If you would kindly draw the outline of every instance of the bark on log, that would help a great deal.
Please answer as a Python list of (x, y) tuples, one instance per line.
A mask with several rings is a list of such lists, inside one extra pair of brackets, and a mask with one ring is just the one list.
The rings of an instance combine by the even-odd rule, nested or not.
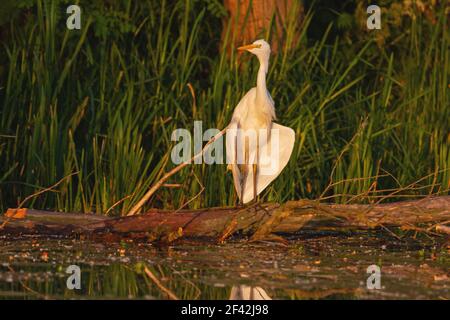
[[(25, 218), (19, 219), (4, 216), (0, 218), (0, 235), (16, 235), (70, 236), (83, 235), (120, 239), (125, 237), (142, 238), (153, 240), (171, 241), (181, 236), (192, 238), (221, 239), (233, 234), (239, 234), (261, 238), (271, 233), (290, 234), (303, 230), (315, 231), (324, 230), (372, 229), (380, 227), (402, 226), (408, 228), (425, 230), (423, 224), (434, 231), (436, 226), (441, 226), (450, 223), (450, 196), (443, 196), (387, 204), (363, 205), (320, 204), (310, 200), (290, 201), (282, 205), (272, 203), (261, 205), (265, 208), (251, 207), (246, 209), (228, 208), (209, 208), (197, 210), (185, 210), (175, 213), (168, 211), (155, 209), (141, 215), (116, 218), (110, 218), (89, 214), (63, 213), (26, 209)], [(15, 209), (9, 209), (9, 216), (13, 215)]]

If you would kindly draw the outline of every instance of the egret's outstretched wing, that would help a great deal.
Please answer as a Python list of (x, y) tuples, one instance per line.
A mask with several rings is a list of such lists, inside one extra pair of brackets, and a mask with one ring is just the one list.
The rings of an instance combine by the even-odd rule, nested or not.
[[(290, 128), (274, 123), (273, 123), (270, 137), (266, 143), (260, 146), (258, 161), (257, 184), (257, 194), (259, 194), (278, 176), (287, 164), (292, 153), (295, 141), (295, 132)], [(243, 203), (247, 203), (253, 200), (253, 173), (251, 170), (246, 178), (243, 199)], [(250, 150), (250, 159), (254, 159), (257, 150)], [(235, 186), (239, 196), (240, 194), (240, 185), (235, 182)]]

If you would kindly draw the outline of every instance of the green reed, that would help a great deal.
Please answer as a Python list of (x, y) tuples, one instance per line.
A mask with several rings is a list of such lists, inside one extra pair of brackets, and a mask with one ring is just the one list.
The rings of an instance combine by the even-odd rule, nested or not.
[[(80, 2), (93, 11), (83, 10), (81, 30), (71, 31), (65, 27), (65, 1), (39, 1), (27, 10), (29, 17), (18, 16), (3, 26), (6, 36), (0, 55), (0, 162), (0, 209), (17, 206), (25, 197), (64, 179), (57, 187), (30, 200), (25, 206), (52, 210), (94, 212), (112, 215), (125, 214), (162, 175), (173, 167), (170, 158), (172, 130), (184, 127), (193, 132), (193, 120), (203, 120), (203, 128), (224, 128), (240, 98), (255, 84), (257, 60), (249, 55), (237, 56), (234, 50), (228, 55), (233, 36), (228, 29), (221, 40), (221, 17), (213, 15), (201, 2), (188, 0), (153, 2), (118, 1), (113, 4)], [(379, 47), (369, 32), (362, 41), (349, 45), (339, 39), (331, 39), (328, 28), (320, 41), (309, 40), (307, 34), (313, 12), (307, 13), (298, 41), (294, 41), (295, 17), (290, 17), (284, 27), (288, 37), (286, 48), (272, 57), (268, 85), (275, 102), (280, 123), (296, 130), (297, 140), (292, 157), (286, 169), (262, 195), (265, 200), (274, 201), (322, 197), (340, 202), (357, 201), (377, 201), (391, 191), (403, 188), (403, 196), (433, 193), (447, 193), (450, 186), (449, 81), (449, 46), (448, 23), (442, 8), (438, 20), (434, 25), (421, 18), (413, 21), (398, 44), (392, 47)], [(149, 202), (148, 207), (178, 208), (200, 193), (188, 206), (195, 207), (234, 204), (236, 196), (225, 165), (192, 165), (170, 179), (169, 184), (179, 184), (177, 188), (161, 188)], [(266, 30), (270, 40), (274, 30)]]

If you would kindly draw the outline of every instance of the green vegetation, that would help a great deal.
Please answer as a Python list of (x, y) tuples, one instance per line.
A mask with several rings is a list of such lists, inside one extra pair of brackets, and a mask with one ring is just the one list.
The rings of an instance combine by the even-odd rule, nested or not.
[[(26, 197), (63, 180), (53, 189), (30, 199), (24, 206), (65, 211), (80, 211), (116, 215), (125, 214), (161, 176), (171, 168), (170, 152), (174, 144), (169, 137), (175, 128), (188, 128), (192, 133), (194, 120), (203, 120), (203, 128), (222, 128), (226, 126), (238, 101), (255, 83), (257, 61), (246, 55), (238, 57), (233, 49), (229, 57), (218, 48), (228, 48), (232, 35), (226, 32), (221, 41), (222, 17), (219, 0), (206, 7), (204, 1), (82, 1), (82, 30), (69, 31), (65, 26), (67, 1), (38, 1), (24, 1), (19, 12), (1, 26), (0, 78), (0, 210), (15, 207)], [(393, 192), (396, 197), (435, 193), (447, 193), (450, 186), (449, 27), (444, 7), (436, 5), (434, 21), (418, 13), (414, 18), (403, 16), (396, 28), (401, 32), (388, 34), (381, 43), (377, 31), (359, 30), (342, 32), (342, 37), (330, 35), (331, 27), (324, 30), (319, 41), (308, 37), (314, 8), (306, 15), (299, 41), (294, 41), (293, 23), (286, 25), (288, 40), (283, 51), (272, 57), (268, 85), (274, 98), (280, 123), (291, 127), (297, 132), (297, 142), (290, 162), (282, 174), (262, 195), (266, 201), (285, 201), (291, 199), (324, 197), (338, 202), (379, 200)], [(193, 165), (171, 178), (170, 183), (182, 184), (180, 188), (161, 188), (147, 206), (179, 208), (205, 188), (199, 196), (188, 204), (192, 207), (234, 204), (235, 196), (230, 174), (226, 174), (226, 165)], [(188, 84), (195, 90), (192, 96)]]

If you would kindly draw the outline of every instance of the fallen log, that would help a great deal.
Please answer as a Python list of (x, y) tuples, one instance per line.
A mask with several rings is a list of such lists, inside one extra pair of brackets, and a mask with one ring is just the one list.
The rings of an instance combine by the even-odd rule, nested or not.
[[(401, 227), (432, 232), (445, 229), (445, 225), (450, 223), (450, 196), (441, 196), (386, 204), (358, 205), (326, 204), (308, 200), (290, 201), (284, 204), (270, 203), (250, 206), (246, 208), (209, 208), (194, 210), (182, 210), (176, 213), (165, 210), (152, 209), (145, 214), (115, 218), (91, 214), (64, 213), (27, 209), (8, 209), (7, 213), (0, 218), (0, 236), (15, 236), (32, 235), (73, 237), (77, 236), (104, 237), (113, 239), (132, 238), (141, 238), (151, 241), (163, 241), (170, 242), (180, 237), (218, 239), (222, 241), (232, 235), (250, 236), (256, 240), (275, 234), (293, 234), (303, 230), (314, 231), (332, 230), (337, 231), (394, 227)], [(447, 236), (444, 232), (441, 236)]]

